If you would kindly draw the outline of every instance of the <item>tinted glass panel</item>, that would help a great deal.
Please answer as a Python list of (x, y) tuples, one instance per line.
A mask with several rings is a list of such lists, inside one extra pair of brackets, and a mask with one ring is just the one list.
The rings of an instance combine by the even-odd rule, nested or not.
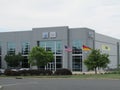
[(53, 51), (51, 52), (55, 53), (55, 46), (54, 41), (50, 41), (46, 42), (46, 51)]
[(56, 69), (58, 69), (62, 68), (62, 56), (56, 56)]
[(8, 42), (7, 45), (7, 54), (15, 54), (15, 50), (16, 46), (15, 43), (11, 42)]
[(0, 57), (0, 69), (2, 65), (1, 59), (1, 55)]
[(29, 42), (26, 42), (22, 43), (22, 53), (23, 55), (27, 55), (30, 51), (30, 43)]
[(72, 47), (73, 51), (72, 53), (75, 54), (82, 54), (82, 44), (80, 40), (74, 40), (73, 43)]
[(62, 54), (62, 42), (60, 41), (56, 41), (56, 54)]
[(73, 56), (72, 59), (73, 59), (72, 62), (72, 70), (75, 71), (82, 71), (82, 56)]
[(26, 56), (24, 56), (24, 60), (22, 62), (22, 68), (29, 68), (30, 67), (28, 63), (28, 57)]
[(0, 41), (0, 56), (2, 53), (2, 46)]
[(46, 51), (51, 51), (55, 54), (56, 51), (56, 54), (62, 54), (62, 42), (60, 41), (40, 41), (39, 44), (39, 46), (45, 48)]

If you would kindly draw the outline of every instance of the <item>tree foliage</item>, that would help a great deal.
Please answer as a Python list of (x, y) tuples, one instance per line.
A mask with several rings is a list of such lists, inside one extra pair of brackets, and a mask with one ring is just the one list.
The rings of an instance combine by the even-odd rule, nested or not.
[(95, 50), (93, 49), (86, 59), (85, 61), (84, 59), (84, 64), (87, 66), (88, 70), (95, 70), (96, 75), (97, 73), (97, 68), (100, 69), (98, 68), (103, 68), (107, 67), (107, 66), (110, 62), (109, 57), (108, 59), (109, 55), (107, 54), (100, 53), (102, 52), (99, 50)]
[(53, 61), (54, 59), (53, 53), (50, 51), (45, 51), (45, 49), (37, 46), (35, 47), (33, 47), (29, 54), (29, 58), (28, 56), (29, 62), (32, 66), (37, 65), (37, 67), (42, 66), (44, 66), (48, 64), (46, 63)]
[(24, 59), (22, 55), (20, 54), (22, 53), (17, 53), (19, 54), (14, 54), (10, 55), (10, 54), (5, 55), (5, 58), (4, 58), (7, 63), (8, 67), (15, 67), (13, 68), (20, 66), (20, 61), (21, 63), (23, 59)]

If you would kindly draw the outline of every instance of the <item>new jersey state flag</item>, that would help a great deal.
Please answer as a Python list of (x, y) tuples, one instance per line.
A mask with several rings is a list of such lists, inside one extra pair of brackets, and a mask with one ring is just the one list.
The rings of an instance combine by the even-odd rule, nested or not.
[(108, 45), (102, 45), (102, 50), (109, 51), (110, 51), (110, 46)]

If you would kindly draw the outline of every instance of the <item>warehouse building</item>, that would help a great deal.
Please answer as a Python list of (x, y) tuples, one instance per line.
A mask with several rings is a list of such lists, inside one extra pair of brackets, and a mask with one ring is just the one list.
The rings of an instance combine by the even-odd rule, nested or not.
[(120, 51), (119, 46), (120, 40), (111, 37), (96, 33), (94, 30), (87, 28), (70, 28), (66, 26), (62, 26), (60, 27), (52, 27), (38, 28), (34, 28), (31, 30), (25, 31), (7, 32), (1, 32), (0, 35), (0, 68), (7, 68), (7, 65), (4, 59), (5, 55), (8, 53), (12, 54), (15, 53), (17, 53), (16, 54), (20, 52), (24, 56), (24, 60), (21, 64), (22, 67), (24, 68), (28, 68), (32, 67), (28, 64), (28, 54), (32, 48), (32, 47), (37, 46), (39, 46), (45, 48), (45, 50), (49, 50), (53, 52), (54, 56), (54, 61), (49, 63), (48, 64), (46, 67), (48, 69), (54, 70), (62, 68), (67, 68), (73, 71), (77, 71), (82, 72), (87, 71), (87, 69), (83, 62), (87, 55), (89, 54), (90, 50), (83, 50), (83, 46), (95, 49), (100, 49), (103, 53), (107, 53), (111, 56), (109, 57), (111, 62), (108, 66), (110, 68), (117, 68), (117, 67), (119, 63), (119, 53)]

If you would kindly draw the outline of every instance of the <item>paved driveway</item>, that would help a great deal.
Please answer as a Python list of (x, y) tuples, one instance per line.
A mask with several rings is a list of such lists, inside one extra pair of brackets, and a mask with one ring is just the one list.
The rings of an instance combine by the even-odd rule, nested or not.
[(2, 87), (4, 88), (0, 90), (120, 90), (120, 80), (89, 80), (73, 79), (42, 79), (32, 78), (34, 79), (28, 78), (21, 79), (9, 78), (0, 78), (0, 85), (4, 86)]

